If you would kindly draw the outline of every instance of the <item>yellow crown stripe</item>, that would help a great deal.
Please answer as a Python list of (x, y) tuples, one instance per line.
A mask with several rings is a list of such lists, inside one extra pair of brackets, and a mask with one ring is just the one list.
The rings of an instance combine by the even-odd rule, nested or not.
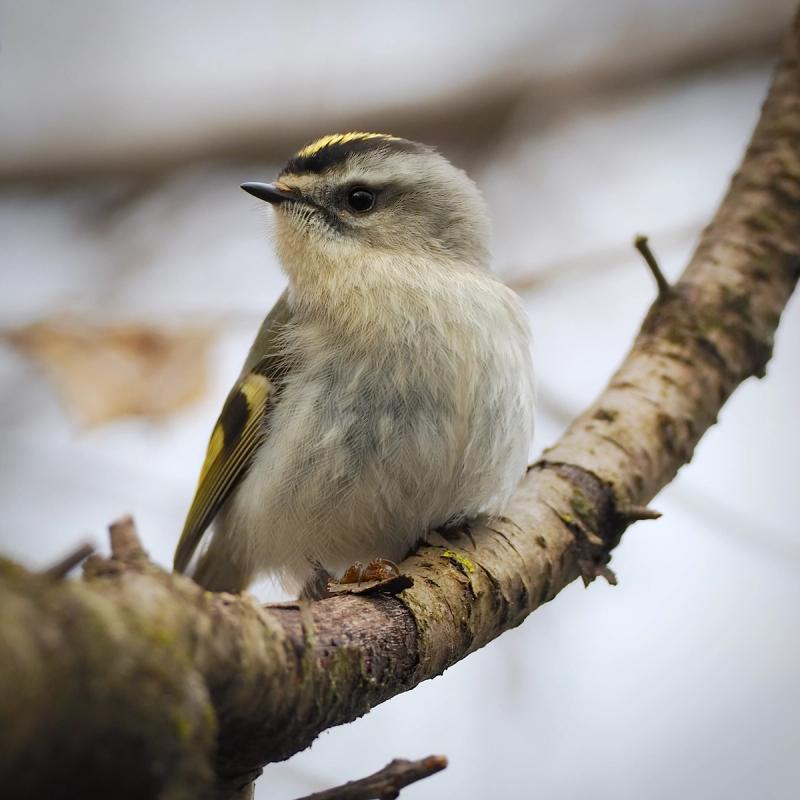
[(350, 142), (376, 139), (397, 140), (398, 137), (383, 133), (367, 132), (350, 132), (346, 133), (332, 134), (324, 136), (301, 149), (296, 155), (301, 158), (311, 157), (327, 147), (340, 144), (345, 144)]

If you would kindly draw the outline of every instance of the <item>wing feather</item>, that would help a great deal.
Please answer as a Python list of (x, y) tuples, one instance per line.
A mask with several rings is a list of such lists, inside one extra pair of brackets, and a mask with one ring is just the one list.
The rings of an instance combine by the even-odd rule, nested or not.
[(252, 462), (255, 452), (264, 440), (268, 415), (290, 367), (283, 358), (279, 341), (281, 331), (291, 322), (292, 314), (288, 299), (288, 291), (284, 291), (262, 325), (246, 360), (242, 374), (230, 393), (211, 435), (194, 499), (190, 508), (174, 557), (175, 571), (185, 572), (204, 533), (231, 493), (246, 474)]
[(212, 433), (193, 502), (190, 508), (174, 558), (174, 568), (181, 573), (185, 571), (203, 534), (236, 485), (245, 475), (256, 449), (262, 442), (266, 428), (265, 423), (271, 399), (274, 395), (274, 387), (266, 375), (253, 371), (244, 376), (230, 393)]

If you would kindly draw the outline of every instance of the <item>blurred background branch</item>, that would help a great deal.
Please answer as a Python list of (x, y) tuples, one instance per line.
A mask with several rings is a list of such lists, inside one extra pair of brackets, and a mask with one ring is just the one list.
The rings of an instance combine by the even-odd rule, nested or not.
[[(464, 2), (438, 16), (418, 1), (388, 11), (350, 0), (338, 4), (336, 16), (327, 20), (320, 5), (268, 4), (239, 0), (223, 7), (208, 1), (170, 6), (77, 1), (66, 15), (57, 3), (15, 4), (4, 10), (3, 52), (7, 67), (0, 76), (3, 122), (0, 134), (0, 177), (22, 179), (114, 172), (141, 174), (209, 158), (281, 158), (311, 136), (310, 118), (318, 129), (390, 129), (419, 140), (451, 144), (457, 130), (469, 129), (471, 146), (493, 144), (526, 98), (534, 98), (539, 124), (552, 124), (570, 104), (726, 63), (732, 58), (770, 54), (783, 31), (790, 3), (785, 0), (760, 0), (757, 7), (746, 0), (683, 0), (668, 4), (607, 0), (565, 13), (559, 3), (500, 2), (488, 16), (483, 2)], [(67, 66), (71, 80), (59, 80)]]

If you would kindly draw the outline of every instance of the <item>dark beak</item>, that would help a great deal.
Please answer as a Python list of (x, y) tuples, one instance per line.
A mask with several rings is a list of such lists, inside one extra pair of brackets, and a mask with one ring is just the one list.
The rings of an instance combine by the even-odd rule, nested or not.
[(275, 184), (255, 182), (242, 183), (241, 188), (250, 194), (260, 199), (273, 204), (277, 204), (298, 199), (294, 193), (278, 188)]

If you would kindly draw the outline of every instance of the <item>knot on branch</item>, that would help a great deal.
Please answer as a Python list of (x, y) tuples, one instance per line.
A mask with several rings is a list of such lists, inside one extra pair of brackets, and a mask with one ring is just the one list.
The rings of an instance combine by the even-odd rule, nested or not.
[(611, 550), (616, 547), (627, 527), (635, 521), (657, 519), (662, 515), (655, 510), (642, 506), (632, 505), (622, 506), (618, 504), (613, 486), (602, 480), (592, 472), (578, 465), (542, 460), (532, 466), (538, 470), (549, 469), (570, 484), (569, 509), (552, 509), (574, 536), (575, 561), (585, 586), (602, 576), (610, 585), (617, 585), (616, 575), (608, 566), (611, 559)]

